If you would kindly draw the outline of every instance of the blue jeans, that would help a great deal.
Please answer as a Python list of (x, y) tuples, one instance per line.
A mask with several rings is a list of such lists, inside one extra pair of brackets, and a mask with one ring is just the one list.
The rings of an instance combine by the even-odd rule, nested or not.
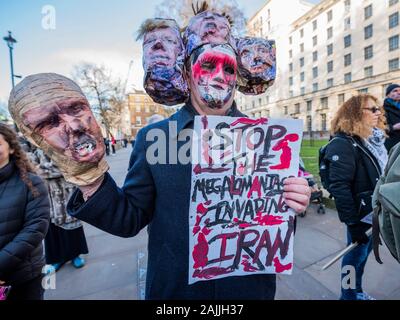
[[(346, 254), (343, 258), (342, 262), (341, 283), (341, 300), (357, 300), (357, 293), (363, 292), (362, 285), (362, 278), (364, 271), (365, 266), (369, 255), (372, 249), (372, 236), (367, 244), (360, 244), (351, 251)], [(342, 268), (346, 266), (353, 266), (355, 271), (355, 288), (343, 289), (343, 278), (349, 275), (349, 271)], [(347, 243), (349, 246), (352, 242), (351, 236), (349, 231), (347, 228)]]

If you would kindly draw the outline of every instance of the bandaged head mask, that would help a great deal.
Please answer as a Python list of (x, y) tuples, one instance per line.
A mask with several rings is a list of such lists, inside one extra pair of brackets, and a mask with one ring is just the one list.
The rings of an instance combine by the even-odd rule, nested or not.
[(276, 76), (276, 61), (275, 42), (261, 38), (244, 37), (237, 40), (238, 62), (238, 70), (240, 75), (238, 88), (242, 93), (249, 94), (260, 94), (265, 92), (267, 88), (273, 84)]
[(79, 86), (71, 80), (61, 75), (50, 73), (43, 73), (29, 76), (19, 83), (11, 92), (9, 102), (9, 109), (12, 116), (21, 131), (29, 140), (40, 148), (52, 159), (62, 172), (66, 180), (77, 185), (87, 185), (98, 179), (102, 174), (108, 170), (108, 165), (104, 158), (105, 148), (101, 131), (90, 108), (89, 104)]
[(145, 72), (144, 81), (144, 87), (146, 91), (152, 98), (157, 103), (168, 105), (173, 105), (184, 102), (188, 96), (188, 88), (183, 76), (184, 60), (184, 50), (179, 28), (175, 21), (170, 19), (148, 19), (142, 25), (140, 29), (138, 38), (143, 37), (143, 67)]

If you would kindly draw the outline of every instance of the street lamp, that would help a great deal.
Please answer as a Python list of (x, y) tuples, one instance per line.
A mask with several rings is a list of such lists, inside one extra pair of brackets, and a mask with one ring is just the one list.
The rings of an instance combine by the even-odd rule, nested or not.
[(8, 35), (7, 37), (3, 37), (3, 40), (5, 40), (9, 49), (10, 57), (10, 61), (11, 77), (12, 87), (13, 89), (15, 85), (14, 81), (14, 78), (20, 78), (22, 77), (18, 75), (14, 75), (13, 58), (13, 48), (15, 43), (17, 43), (17, 40), (12, 37), (11, 32), (12, 31), (8, 31)]

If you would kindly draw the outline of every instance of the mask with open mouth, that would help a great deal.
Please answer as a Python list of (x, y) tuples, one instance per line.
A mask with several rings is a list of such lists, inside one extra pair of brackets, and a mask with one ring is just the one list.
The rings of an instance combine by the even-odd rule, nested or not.
[(43, 150), (59, 168), (68, 182), (81, 186), (91, 184), (107, 171), (109, 167), (105, 159), (105, 148), (101, 131), (83, 93), (77, 84), (64, 76), (52, 73), (43, 73), (29, 76), (22, 80), (11, 92), (9, 102), (9, 109), (12, 116), (21, 131), (28, 140)]

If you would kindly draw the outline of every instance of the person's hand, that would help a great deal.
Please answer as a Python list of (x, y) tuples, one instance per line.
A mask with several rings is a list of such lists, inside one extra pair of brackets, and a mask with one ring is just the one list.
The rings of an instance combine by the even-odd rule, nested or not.
[(1, 280), (0, 281), (0, 286), (5, 284), (5, 282)]
[(286, 204), (291, 208), (297, 213), (299, 214), (305, 211), (309, 204), (311, 194), (311, 190), (306, 179), (302, 178), (287, 178), (284, 182), (284, 186), (283, 190), (284, 190), (283, 196)]
[(79, 186), (79, 188), (81, 191), (83, 195), (84, 201), (86, 201), (98, 190), (102, 183), (104, 179), (104, 174), (93, 183), (89, 185), (83, 186)]
[(400, 130), (400, 123), (397, 123), (393, 125), (393, 129), (396, 130)]
[(367, 228), (364, 223), (360, 223), (358, 224), (348, 225), (348, 226), (352, 241), (352, 243), (367, 244), (369, 241), (369, 239), (367, 235), (366, 234)]

